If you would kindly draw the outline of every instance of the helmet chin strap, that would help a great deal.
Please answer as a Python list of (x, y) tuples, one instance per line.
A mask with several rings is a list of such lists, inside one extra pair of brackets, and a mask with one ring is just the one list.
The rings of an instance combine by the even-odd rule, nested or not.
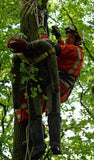
[[(75, 46), (81, 45), (81, 42), (79, 38), (79, 42), (76, 36), (75, 35), (75, 40), (74, 45), (77, 45)], [(78, 41), (78, 44), (77, 42)]]
[(77, 42), (77, 38), (74, 43), (74, 45), (78, 46)]

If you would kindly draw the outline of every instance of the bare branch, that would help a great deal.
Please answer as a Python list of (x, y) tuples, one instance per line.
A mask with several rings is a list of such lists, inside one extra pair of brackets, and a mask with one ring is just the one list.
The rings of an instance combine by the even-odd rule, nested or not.
[[(72, 18), (69, 14), (65, 8), (63, 4), (63, 1), (61, 0), (62, 5), (62, 9), (66, 12), (66, 14), (71, 21), (72, 24), (75, 25)], [(87, 47), (83, 41), (83, 44), (91, 59), (94, 61), (94, 58)]]
[[(8, 14), (4, 17), (0, 19), (0, 21), (1, 21), (8, 17), (14, 13), (21, 8), (21, 6), (19, 7)], [(30, 0), (29, 1), (24, 3), (24, 7), (26, 4), (32, 5), (30, 2), (32, 1)], [(33, 3), (34, 0), (31, 2)], [(21, 0), (19, 0), (19, 1), (20, 1)], [(23, 6), (22, 5), (22, 7), (23, 7)]]
[(59, 26), (61, 24), (58, 22), (53, 18), (52, 19), (52, 15), (51, 17), (48, 13), (48, 15), (54, 22), (58, 23)]
[(83, 41), (83, 44), (90, 57), (94, 62), (94, 58), (87, 47)]
[(8, 129), (10, 126), (13, 120), (14, 114), (13, 114), (10, 119), (8, 124), (5, 129), (5, 132), (3, 133), (7, 134), (8, 130)]
[(71, 17), (65, 8), (63, 4), (63, 1), (61, 0), (62, 8), (66, 13), (70, 20), (71, 20), (72, 24), (74, 24), (72, 17)]
[[(9, 2), (6, 1), (4, 2), (0, 2), (0, 6), (1, 5), (6, 3), (7, 4), (15, 1), (7, 1)], [(18, 1), (19, 1), (20, 0), (18, 0)]]
[(4, 104), (0, 103), (0, 104), (5, 110), (6, 106)]
[(14, 10), (8, 14), (4, 17), (0, 19), (0, 21), (1, 21), (8, 17), (21, 8), (19, 6), (18, 8)]
[(78, 81), (80, 86), (82, 90), (80, 98), (80, 102), (82, 106), (86, 109), (87, 113), (94, 119), (94, 116), (88, 108), (89, 108), (89, 107), (85, 105), (82, 101), (83, 95), (83, 87), (80, 82), (81, 81)]
[(10, 158), (4, 154), (2, 152), (2, 157), (7, 160), (10, 160)]
[(4, 128), (5, 130), (4, 125), (4, 121), (6, 114), (6, 106), (4, 104), (0, 103), (0, 104), (3, 108), (4, 110), (4, 114), (2, 114), (1, 124), (2, 126), (2, 133), (4, 133)]

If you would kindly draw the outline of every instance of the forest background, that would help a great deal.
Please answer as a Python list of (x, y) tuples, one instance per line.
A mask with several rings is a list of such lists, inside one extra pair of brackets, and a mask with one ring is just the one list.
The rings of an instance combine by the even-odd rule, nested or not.
[[(69, 160), (94, 160), (94, 1), (88, 0), (55, 0), (49, 0), (47, 4), (48, 14), (48, 23), (50, 35), (51, 40), (55, 41), (55, 37), (51, 33), (51, 26), (55, 24), (58, 26), (64, 40), (65, 38), (64, 28), (68, 26), (69, 24), (73, 23), (78, 26), (79, 30), (83, 30), (84, 36), (82, 47), (84, 52), (84, 61), (83, 68), (80, 74), (79, 80), (77, 81), (75, 86), (70, 97), (65, 103), (61, 105), (62, 124), (61, 131), (61, 146), (63, 154), (60, 158), (59, 156), (58, 159)], [(0, 3), (0, 160), (13, 160), (13, 146), (14, 124), (14, 118), (13, 109), (12, 94), (11, 79), (12, 77), (10, 73), (11, 68), (12, 64), (12, 60), (11, 59), (13, 55), (8, 49), (6, 44), (9, 37), (13, 35), (18, 35), (20, 32), (20, 11), (21, 9), (19, 4), (19, 0), (1, 0)], [(53, 157), (49, 151), (49, 146), (45, 156), (49, 159), (57, 159), (57, 155)], [(48, 137), (48, 128), (45, 118), (44, 122), (46, 126), (46, 132)], [(31, 1), (26, 0), (26, 3)], [(47, 141), (49, 143), (47, 138), (46, 142)], [(21, 160), (23, 159), (18, 159)]]

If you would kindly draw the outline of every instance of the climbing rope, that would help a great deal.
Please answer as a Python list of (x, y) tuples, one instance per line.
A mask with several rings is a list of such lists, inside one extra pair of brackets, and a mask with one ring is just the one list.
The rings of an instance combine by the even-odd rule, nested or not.
[(40, 10), (38, 9), (38, 5), (37, 0), (35, 0), (34, 5), (34, 13), (36, 21), (37, 26), (39, 29), (40, 26), (44, 26), (44, 20), (43, 22), (44, 16), (44, 10)]

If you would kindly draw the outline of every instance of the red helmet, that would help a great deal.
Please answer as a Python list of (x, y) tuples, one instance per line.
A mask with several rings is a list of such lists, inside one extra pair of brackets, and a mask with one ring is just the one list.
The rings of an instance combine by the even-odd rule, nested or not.
[(11, 36), (8, 40), (7, 43), (7, 47), (14, 53), (19, 53), (24, 51), (29, 47), (29, 43), (23, 38), (22, 38), (19, 36), (13, 35), (15, 36)]

